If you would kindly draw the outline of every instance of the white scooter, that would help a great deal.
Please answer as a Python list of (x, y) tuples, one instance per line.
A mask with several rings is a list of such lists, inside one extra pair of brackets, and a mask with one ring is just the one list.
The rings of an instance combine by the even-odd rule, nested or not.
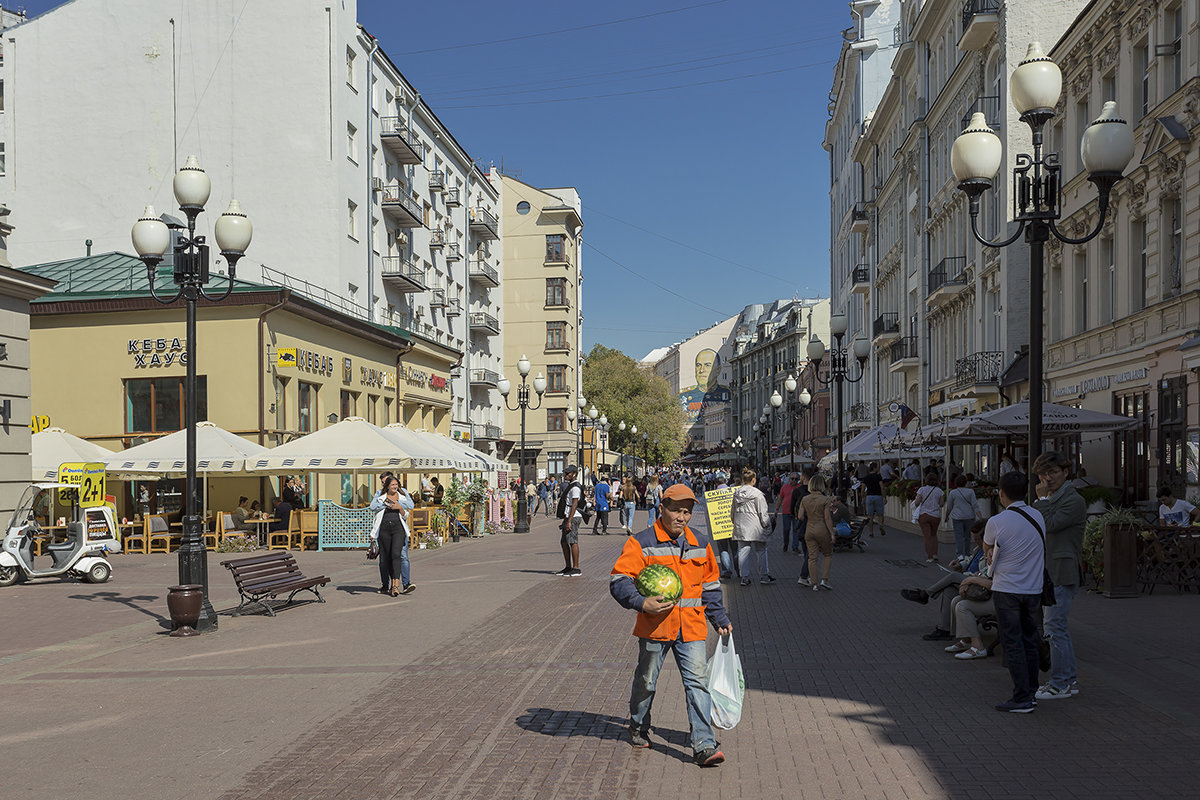
[[(112, 567), (106, 557), (106, 552), (119, 552), (122, 548), (112, 510), (106, 506), (83, 509), (78, 504), (78, 486), (60, 483), (35, 483), (28, 486), (10, 521), (0, 549), (0, 587), (10, 586), (21, 580), (45, 577), (71, 577), (93, 583), (104, 583), (110, 578)], [(51, 561), (43, 566), (35, 565), (35, 542), (40, 538), (51, 539), (38, 523), (35, 510), (41, 500), (46, 508), (53, 508), (54, 492), (60, 503), (70, 503), (67, 541), (49, 544), (46, 549)]]

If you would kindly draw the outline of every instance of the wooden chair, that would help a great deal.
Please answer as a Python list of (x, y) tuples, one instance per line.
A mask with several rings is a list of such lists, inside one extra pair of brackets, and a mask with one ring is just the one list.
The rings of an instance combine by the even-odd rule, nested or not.
[(206, 550), (211, 551), (217, 551), (221, 540), (221, 528), (216, 519), (212, 520), (212, 530), (208, 530), (209, 521), (205, 519), (204, 523), (205, 527), (203, 536)]
[(141, 529), (135, 527), (129, 528), (123, 527), (122, 532), (122, 551), (126, 553), (136, 553), (147, 554), (148, 552), (149, 537), (143, 522)]
[(288, 528), (284, 530), (268, 531), (268, 550), (285, 550), (294, 547), (301, 550), (301, 537), (299, 512), (294, 510), (289, 513)]
[(248, 531), (237, 528), (234, 522), (234, 515), (231, 513), (219, 513), (220, 525), (220, 540), (223, 541), (230, 538), (240, 538), (247, 541), (253, 535), (257, 543), (256, 534), (252, 531)]
[(410, 535), (410, 540), (409, 545), (410, 549), (416, 549), (418, 545), (419, 536), (424, 533), (428, 533), (431, 529), (432, 517), (435, 507), (423, 507), (414, 509), (409, 514), (408, 524)]
[(158, 552), (169, 553), (174, 549), (178, 549), (181, 540), (182, 534), (171, 531), (166, 515), (159, 514), (146, 516), (143, 523), (144, 534), (147, 539), (147, 553), (154, 553)]
[(315, 510), (292, 511), (293, 515), (299, 514), (299, 526), (300, 530), (299, 549), (303, 550), (310, 549), (317, 550), (319, 546), (319, 512)]

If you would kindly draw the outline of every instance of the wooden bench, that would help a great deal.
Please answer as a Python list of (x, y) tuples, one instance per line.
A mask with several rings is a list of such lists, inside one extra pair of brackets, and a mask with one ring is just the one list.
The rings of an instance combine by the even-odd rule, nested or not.
[(266, 599), (289, 593), (285, 606), (291, 604), (297, 592), (304, 590), (312, 591), (319, 602), (324, 603), (317, 587), (327, 585), (329, 578), (322, 576), (311, 578), (302, 575), (293, 556), (286, 551), (272, 551), (266, 554), (242, 559), (224, 561), (220, 564), (230, 570), (241, 598), (241, 602), (231, 615), (239, 615), (247, 604), (259, 604), (271, 616), (275, 616), (275, 611)]

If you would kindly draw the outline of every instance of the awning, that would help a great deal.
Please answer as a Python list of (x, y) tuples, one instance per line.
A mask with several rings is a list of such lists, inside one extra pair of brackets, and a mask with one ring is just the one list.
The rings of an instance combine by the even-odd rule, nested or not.
[(115, 453), (100, 446), (69, 433), (63, 429), (55, 427), (33, 434), (31, 438), (32, 479), (36, 481), (45, 480), (56, 480), (60, 464), (78, 462), (104, 462)]
[[(185, 476), (187, 470), (186, 455), (186, 428), (133, 447), (104, 459), (108, 473), (113, 476), (134, 479), (149, 476), (157, 478)], [(198, 474), (214, 476), (244, 474), (247, 469), (247, 460), (268, 452), (267, 448), (227, 431), (211, 422), (203, 421), (196, 425), (196, 470)]]

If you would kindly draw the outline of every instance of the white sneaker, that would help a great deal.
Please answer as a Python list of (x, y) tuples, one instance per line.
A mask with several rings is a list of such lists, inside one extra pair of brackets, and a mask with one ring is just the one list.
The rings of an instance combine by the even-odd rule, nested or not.
[(797, 581), (799, 585), (804, 586), (813, 586), (812, 582), (808, 578), (800, 577)]
[(826, 581), (822, 580), (820, 583), (818, 588), (826, 590), (832, 591), (833, 587)]
[(820, 586), (815, 584), (812, 585), (812, 589), (815, 593), (816, 592), (820, 590)]
[(988, 652), (986, 648), (980, 648), (968, 647), (967, 649), (955, 655), (955, 658), (961, 660), (969, 660), (981, 658), (985, 658), (988, 656)]

